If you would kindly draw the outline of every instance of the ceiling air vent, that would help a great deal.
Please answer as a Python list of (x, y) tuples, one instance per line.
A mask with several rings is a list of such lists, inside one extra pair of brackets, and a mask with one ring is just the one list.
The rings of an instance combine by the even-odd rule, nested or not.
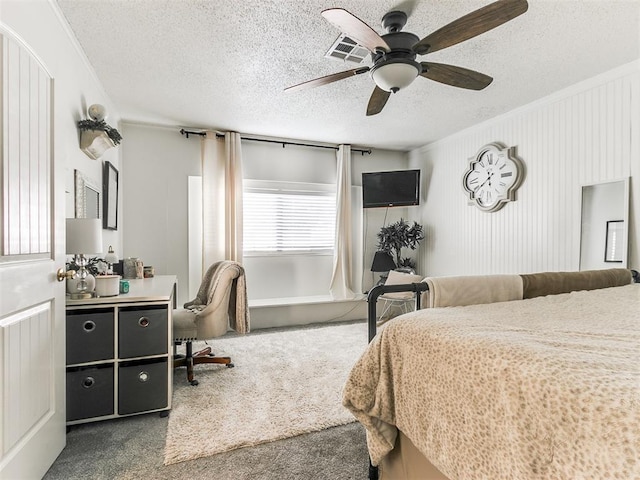
[(362, 63), (369, 56), (369, 51), (364, 47), (360, 45), (355, 41), (343, 34), (341, 34), (324, 56), (327, 58), (358, 64)]

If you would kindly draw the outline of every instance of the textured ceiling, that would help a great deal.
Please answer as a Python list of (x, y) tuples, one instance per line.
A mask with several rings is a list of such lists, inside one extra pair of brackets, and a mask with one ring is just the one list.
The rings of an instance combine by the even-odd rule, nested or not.
[(56, 0), (123, 120), (177, 126), (214, 128), (258, 135), (405, 150), (421, 146), (513, 109), (605, 71), (640, 58), (640, 0), (617, 1), (529, 0), (529, 11), (502, 26), (460, 44), (423, 56), (419, 60), (446, 63), (477, 70), (495, 78), (492, 84), (483, 91), (464, 90), (420, 78), (404, 90), (392, 96), (381, 114), (369, 118), (364, 115), (374, 85), (368, 73), (306, 91), (284, 92), (283, 88), (315, 78), (355, 67), (323, 56), (340, 33), (320, 15), (323, 9), (342, 6), (383, 34), (380, 20), (384, 13), (399, 7), (411, 13), (404, 30), (423, 37), (450, 22), (492, 2), (472, 0), (148, 0)]

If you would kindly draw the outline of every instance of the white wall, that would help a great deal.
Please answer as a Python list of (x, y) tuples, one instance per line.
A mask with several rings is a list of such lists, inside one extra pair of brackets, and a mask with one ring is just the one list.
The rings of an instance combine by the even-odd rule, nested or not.
[[(421, 249), (421, 263), (425, 272), (430, 275), (476, 274), (574, 270), (579, 269), (581, 189), (582, 185), (631, 177), (631, 190), (629, 267), (638, 269), (640, 264), (640, 62), (637, 61), (553, 95), (547, 98), (412, 152), (409, 165), (423, 168), (425, 183), (425, 201), (420, 217), (427, 230), (426, 248)], [(485, 213), (468, 205), (460, 182), (468, 161), (484, 144), (497, 141), (517, 148), (517, 153), (526, 166), (526, 178), (517, 193), (517, 200), (496, 213)]]
[[(0, 22), (2, 26), (13, 31), (29, 45), (50, 71), (54, 79), (54, 160), (65, 164), (64, 188), (66, 217), (74, 217), (74, 170), (78, 169), (96, 185), (101, 186), (103, 161), (108, 161), (119, 169), (119, 148), (111, 148), (100, 160), (92, 160), (79, 149), (79, 133), (77, 121), (88, 118), (86, 111), (89, 105), (96, 103), (104, 105), (109, 113), (108, 123), (118, 129), (119, 116), (71, 32), (66, 21), (58, 9), (57, 3), (43, 0), (37, 1), (3, 0), (0, 4)], [(119, 251), (121, 243), (121, 230), (115, 231), (103, 230), (103, 243), (106, 252), (109, 244)]]
[(178, 279), (178, 305), (192, 299), (188, 297), (188, 219), (187, 213), (188, 191), (188, 176), (200, 175), (200, 136), (187, 139), (179, 133), (179, 128), (160, 127), (123, 123), (122, 130), (123, 177), (121, 185), (125, 207), (123, 212), (124, 238), (123, 257), (138, 257), (147, 265), (153, 266), (156, 275), (175, 274)]
[[(420, 210), (420, 206), (410, 206), (412, 207), (368, 208), (363, 210), (363, 233), (364, 237), (363, 272), (362, 282), (364, 291), (368, 291), (379, 279), (379, 274), (370, 271), (371, 266), (378, 242), (377, 234), (383, 226), (397, 221), (402, 218), (406, 219), (417, 215)], [(353, 179), (354, 185), (362, 186), (362, 172), (369, 172), (400, 170), (409, 168), (409, 157), (407, 152), (397, 152), (382, 151), (373, 153), (370, 157), (366, 157), (359, 162), (354, 162)], [(409, 250), (403, 250), (403, 257), (407, 256), (417, 258), (417, 253)]]
[[(200, 176), (200, 137), (194, 136), (187, 139), (179, 133), (179, 127), (173, 128), (123, 123), (123, 179), (121, 184), (126, 208), (124, 212), (124, 256), (139, 256), (147, 266), (153, 264), (156, 274), (176, 274), (178, 278), (178, 304), (188, 301), (188, 247), (187, 224), (188, 202), (188, 176)], [(283, 262), (270, 257), (246, 257), (245, 262), (249, 295), (251, 299), (299, 296), (327, 295), (332, 266), (332, 256), (289, 256)], [(322, 183), (336, 183), (336, 156), (334, 150), (313, 148), (248, 141), (242, 141), (244, 178)], [(405, 152), (374, 150), (371, 155), (352, 154), (352, 178), (355, 185), (361, 185), (361, 171), (404, 169), (409, 161)], [(367, 235), (364, 259), (364, 285), (367, 289), (373, 277), (367, 267), (371, 262), (376, 241), (375, 236), (384, 218), (384, 209), (370, 209), (365, 212), (364, 218)], [(406, 208), (389, 209), (387, 223), (406, 215)]]

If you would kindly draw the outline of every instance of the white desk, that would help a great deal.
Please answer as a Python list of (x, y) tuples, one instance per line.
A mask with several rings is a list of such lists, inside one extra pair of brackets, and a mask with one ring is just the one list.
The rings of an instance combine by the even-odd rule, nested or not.
[(87, 305), (116, 304), (132, 302), (147, 302), (166, 301), (172, 298), (175, 300), (176, 292), (176, 276), (172, 275), (161, 275), (150, 278), (140, 279), (131, 279), (127, 280), (130, 286), (128, 293), (115, 296), (103, 297), (99, 297), (87, 299), (71, 300), (68, 296), (66, 302), (66, 306)]

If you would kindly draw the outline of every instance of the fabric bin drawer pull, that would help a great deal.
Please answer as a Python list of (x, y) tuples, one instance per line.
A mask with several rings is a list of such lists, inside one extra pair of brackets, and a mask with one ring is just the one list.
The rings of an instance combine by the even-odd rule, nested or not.
[(144, 316), (139, 318), (138, 323), (140, 326), (144, 328), (148, 326), (150, 322), (149, 318)]

